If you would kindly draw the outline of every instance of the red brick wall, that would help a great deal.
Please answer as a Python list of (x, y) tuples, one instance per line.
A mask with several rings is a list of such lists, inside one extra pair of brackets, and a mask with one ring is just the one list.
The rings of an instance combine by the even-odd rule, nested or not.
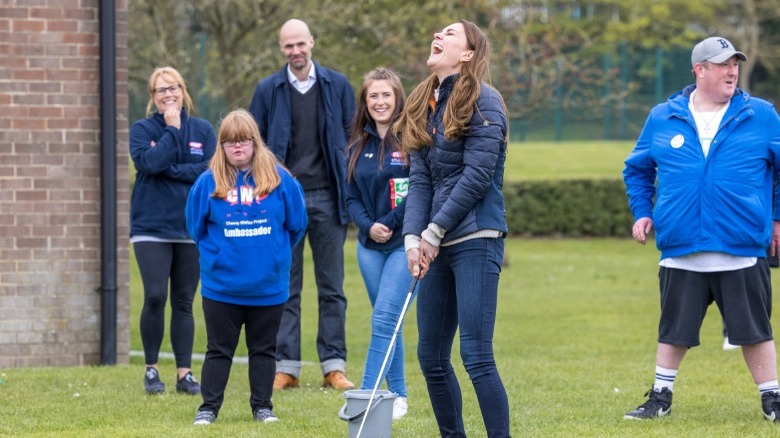
[[(0, 2), (0, 367), (81, 365), (100, 363), (100, 295), (96, 291), (101, 282), (100, 225), (100, 117), (99, 0), (26, 0)], [(128, 362), (129, 338), (128, 262), (129, 198), (127, 138), (127, 0), (116, 0), (117, 90), (117, 211), (118, 223), (117, 362)]]

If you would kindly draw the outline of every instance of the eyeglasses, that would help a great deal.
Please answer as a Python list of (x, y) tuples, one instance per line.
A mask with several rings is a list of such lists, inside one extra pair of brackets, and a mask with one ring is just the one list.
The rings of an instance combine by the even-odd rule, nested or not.
[(167, 91), (168, 92), (174, 93), (178, 91), (181, 87), (177, 84), (166, 87), (154, 88), (153, 90), (156, 95), (161, 96), (165, 95)]
[(249, 146), (253, 143), (253, 139), (249, 138), (245, 138), (247, 139), (243, 139), (236, 141), (226, 141), (222, 142), (223, 147), (227, 148), (236, 147), (245, 147)]

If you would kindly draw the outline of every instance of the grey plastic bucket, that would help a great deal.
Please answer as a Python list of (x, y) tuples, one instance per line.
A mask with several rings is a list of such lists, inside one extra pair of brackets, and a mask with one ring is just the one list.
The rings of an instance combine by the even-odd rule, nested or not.
[(361, 438), (391, 438), (393, 404), (397, 394), (384, 390), (377, 390), (367, 414), (366, 410), (372, 390), (349, 390), (344, 393), (346, 402), (339, 412), (339, 417), (348, 422), (349, 438), (356, 438), (365, 414), (367, 417), (361, 433)]

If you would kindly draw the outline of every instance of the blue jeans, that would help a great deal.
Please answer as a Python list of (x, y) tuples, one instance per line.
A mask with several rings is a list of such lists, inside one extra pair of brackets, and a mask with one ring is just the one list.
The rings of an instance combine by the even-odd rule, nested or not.
[(479, 238), (440, 248), (438, 256), (419, 286), (417, 322), (419, 334), (418, 357), (427, 385), (432, 406), (442, 437), (466, 437), (463, 421), (461, 389), (451, 363), (451, 351), (456, 330), (460, 329), (460, 349), (462, 361), (475, 389), (488, 437), (509, 437), (509, 408), (506, 392), (496, 367), (493, 352), (493, 338), (496, 315), (498, 283), (504, 248), (504, 239)]
[[(370, 250), (358, 242), (357, 257), (359, 266), (373, 310), (372, 317), (371, 338), (368, 350), (361, 389), (373, 389), (389, 347), (411, 284), (411, 276), (408, 271), (405, 251), (403, 245), (388, 251)], [(404, 349), (402, 331), (400, 326), (394, 345), (384, 370), (389, 390), (403, 397), (407, 396), (404, 368)], [(415, 292), (410, 299), (409, 304), (414, 298)]]
[[(308, 225), (306, 233), (310, 241), (314, 266), (315, 279), (318, 291), (318, 308), (319, 312), (318, 325), (317, 348), (323, 375), (333, 371), (344, 371), (346, 366), (345, 321), (347, 302), (343, 289), (344, 271), (344, 245), (347, 227), (341, 224), (335, 196), (328, 190), (314, 190), (304, 193), (308, 217)], [(285, 306), (280, 327), (277, 336), (277, 358), (276, 371), (299, 377), (301, 370), (301, 293), (303, 282), (303, 253), (306, 236), (294, 248), (291, 268), (290, 297)]]

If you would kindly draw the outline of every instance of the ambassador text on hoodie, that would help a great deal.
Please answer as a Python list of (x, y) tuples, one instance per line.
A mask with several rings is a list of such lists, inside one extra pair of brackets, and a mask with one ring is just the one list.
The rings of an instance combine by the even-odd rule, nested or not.
[(282, 181), (278, 187), (263, 197), (253, 197), (254, 184), (252, 177), (241, 171), (237, 177), (237, 187), (224, 199), (217, 199), (211, 196), (215, 187), (212, 170), (208, 170), (198, 178), (189, 195), (186, 210), (187, 227), (200, 252), (201, 278), (201, 292), (204, 297), (216, 301), (240, 305), (257, 306), (271, 306), (286, 302), (289, 296), (290, 265), (292, 256), (291, 249), (304, 235), (308, 220), (301, 186), (288, 172), (277, 166)]

